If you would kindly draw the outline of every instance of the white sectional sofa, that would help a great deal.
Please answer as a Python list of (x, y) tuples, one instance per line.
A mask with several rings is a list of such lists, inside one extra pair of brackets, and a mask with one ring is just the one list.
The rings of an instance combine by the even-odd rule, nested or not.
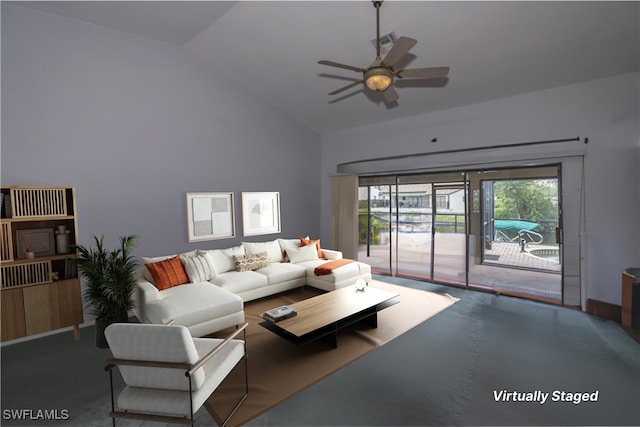
[[(243, 242), (240, 246), (224, 249), (200, 250), (167, 256), (142, 259), (145, 265), (141, 269), (134, 298), (136, 306), (134, 312), (142, 323), (186, 325), (193, 336), (200, 337), (244, 322), (243, 303), (306, 285), (329, 291), (353, 284), (358, 279), (371, 280), (371, 269), (369, 265), (355, 261), (338, 266), (329, 273), (316, 275), (316, 267), (327, 266), (328, 261), (342, 260), (342, 252), (320, 248), (319, 242), (306, 239), (277, 239), (267, 242)], [(172, 285), (165, 288), (164, 275), (172, 276)], [(185, 271), (179, 271), (181, 265)], [(302, 246), (302, 241), (309, 244)]]

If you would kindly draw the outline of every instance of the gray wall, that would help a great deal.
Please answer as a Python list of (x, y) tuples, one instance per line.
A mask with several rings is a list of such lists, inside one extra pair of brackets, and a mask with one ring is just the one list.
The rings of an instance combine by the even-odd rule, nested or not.
[[(135, 233), (141, 237), (135, 255), (146, 256), (163, 255), (196, 248), (228, 247), (243, 240), (261, 241), (279, 237), (316, 236), (320, 233), (319, 202), (319, 175), (320, 137), (242, 89), (178, 46), (116, 31), (9, 4), (2, 3), (2, 115), (1, 180), (3, 185), (70, 185), (76, 187), (81, 243), (89, 244), (93, 234), (105, 234), (105, 240), (111, 247), (120, 235)], [(187, 240), (185, 192), (226, 191), (236, 193), (236, 238), (191, 244)], [(240, 195), (241, 191), (279, 191), (281, 195), (282, 234), (242, 238)]]
[[(620, 303), (620, 270), (640, 263), (640, 210), (638, 74), (628, 74), (326, 135), (321, 138), (242, 89), (177, 46), (2, 3), (2, 114), (1, 181), (3, 185), (73, 184), (77, 189), (81, 241), (88, 244), (92, 235), (104, 233), (112, 245), (120, 234), (137, 233), (141, 238), (136, 255), (161, 255), (196, 248), (226, 247), (244, 240), (241, 236), (240, 195), (242, 191), (281, 191), (283, 233), (245, 239), (262, 240), (308, 234), (330, 240), (330, 175), (335, 174), (337, 164), (362, 159), (546, 139), (590, 137), (585, 167), (587, 251), (584, 255), (587, 297), (614, 303)], [(237, 239), (194, 244), (187, 243), (185, 195), (187, 191), (233, 191), (236, 196)], [(427, 142), (437, 136), (438, 144)]]
[[(336, 165), (355, 160), (520, 142), (581, 137), (589, 137), (585, 159), (585, 213), (586, 229), (583, 237), (586, 241), (586, 253), (582, 254), (584, 264), (583, 289), (587, 289), (584, 297), (619, 304), (621, 272), (627, 267), (640, 265), (640, 157), (639, 112), (640, 74), (633, 73), (449, 110), (326, 135), (323, 136), (322, 211), (322, 237), (330, 237), (330, 175), (336, 173)], [(434, 137), (439, 139), (435, 145), (429, 142)], [(415, 167), (435, 166), (422, 164)]]

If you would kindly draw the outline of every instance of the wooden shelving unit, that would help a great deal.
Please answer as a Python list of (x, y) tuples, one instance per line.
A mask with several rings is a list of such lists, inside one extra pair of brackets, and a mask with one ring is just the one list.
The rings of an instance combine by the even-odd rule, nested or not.
[(81, 286), (76, 267), (77, 254), (74, 246), (77, 242), (77, 226), (75, 188), (44, 186), (40, 187), (4, 186), (0, 189), (2, 194), (0, 228), (1, 327), (1, 340), (5, 341), (66, 327), (73, 326), (75, 338), (79, 339), (79, 326), (83, 321)]

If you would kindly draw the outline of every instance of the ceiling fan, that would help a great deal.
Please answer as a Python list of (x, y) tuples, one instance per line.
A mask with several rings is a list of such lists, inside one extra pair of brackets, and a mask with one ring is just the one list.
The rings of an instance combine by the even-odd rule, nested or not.
[(391, 49), (383, 59), (380, 55), (380, 19), (379, 14), (382, 1), (373, 0), (373, 4), (376, 10), (376, 59), (370, 66), (365, 69), (348, 65), (325, 60), (318, 61), (319, 64), (355, 71), (362, 74), (363, 78), (329, 93), (329, 95), (334, 95), (363, 83), (370, 89), (374, 91), (382, 92), (384, 100), (389, 104), (395, 101), (400, 97), (392, 86), (394, 78), (401, 79), (405, 78), (416, 79), (446, 78), (450, 67), (439, 67), (404, 69), (397, 70), (393, 68), (409, 51), (418, 41), (408, 37), (399, 37)]

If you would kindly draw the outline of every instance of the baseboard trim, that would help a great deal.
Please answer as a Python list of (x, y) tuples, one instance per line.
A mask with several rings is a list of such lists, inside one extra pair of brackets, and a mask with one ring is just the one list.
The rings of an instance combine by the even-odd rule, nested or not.
[(617, 323), (621, 323), (622, 309), (620, 305), (604, 302), (592, 299), (587, 299), (586, 304), (586, 312), (591, 315), (616, 322)]

